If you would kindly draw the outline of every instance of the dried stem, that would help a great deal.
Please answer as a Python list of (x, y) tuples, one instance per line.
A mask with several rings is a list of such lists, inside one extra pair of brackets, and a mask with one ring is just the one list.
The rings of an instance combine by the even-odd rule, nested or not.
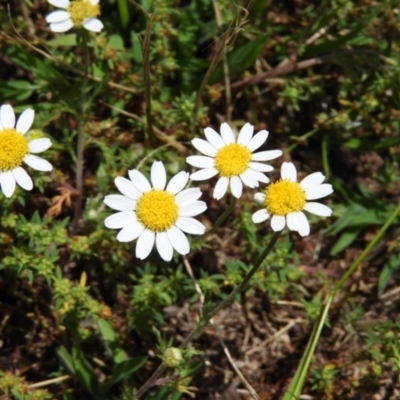
[(76, 116), (77, 122), (77, 143), (76, 166), (76, 189), (78, 193), (75, 204), (74, 215), (72, 226), (72, 234), (75, 235), (79, 229), (79, 222), (82, 212), (83, 188), (84, 153), (85, 141), (85, 137), (84, 126), (86, 110), (86, 95), (88, 80), (89, 60), (88, 36), (86, 31), (82, 30), (81, 42), (83, 71), (81, 90), (79, 104)]
[[(252, 278), (274, 246), (280, 236), (280, 232), (275, 232), (267, 246), (243, 280), (225, 299), (214, 308), (203, 314), (201, 319), (191, 332), (184, 340), (179, 347), (180, 348), (186, 347), (188, 343), (202, 333), (209, 323), (210, 320), (220, 311), (230, 305), (238, 294), (247, 289), (249, 281)], [(164, 372), (168, 368), (162, 363), (153, 374), (137, 392), (135, 397), (139, 398), (143, 395), (154, 385), (157, 380)]]

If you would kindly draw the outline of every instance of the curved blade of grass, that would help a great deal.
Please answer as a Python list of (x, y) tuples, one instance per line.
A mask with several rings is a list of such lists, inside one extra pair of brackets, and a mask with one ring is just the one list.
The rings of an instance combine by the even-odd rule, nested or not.
[(400, 203), (364, 250), (339, 280), (329, 293), (316, 323), (314, 327), (305, 351), (300, 361), (299, 365), (288, 389), (283, 396), (283, 400), (291, 400), (298, 399), (301, 394), (302, 387), (312, 359), (315, 349), (317, 345), (324, 325), (327, 318), (330, 306), (336, 294), (341, 288), (346, 281), (353, 273), (368, 254), (381, 238), (400, 212)]

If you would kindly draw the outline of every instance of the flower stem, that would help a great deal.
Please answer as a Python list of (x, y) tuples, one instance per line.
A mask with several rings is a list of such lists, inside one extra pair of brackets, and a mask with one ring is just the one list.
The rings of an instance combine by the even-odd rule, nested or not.
[(235, 207), (237, 202), (237, 198), (232, 196), (232, 200), (230, 204), (223, 214), (221, 214), (211, 228), (202, 235), (194, 238), (193, 241), (196, 241), (201, 240), (205, 238), (216, 231), (225, 220), (233, 211)]
[(74, 210), (74, 217), (72, 225), (72, 235), (76, 234), (79, 229), (79, 221), (81, 217), (82, 211), (83, 187), (84, 152), (85, 142), (84, 122), (86, 110), (86, 95), (88, 79), (89, 63), (89, 53), (87, 32), (83, 29), (82, 30), (81, 42), (83, 71), (81, 89), (79, 103), (76, 117), (77, 121), (77, 142), (76, 165), (76, 183), (75, 183), (77, 192), (78, 192)]
[[(248, 284), (274, 246), (280, 236), (280, 232), (275, 232), (267, 246), (258, 258), (251, 269), (248, 272), (242, 281), (224, 300), (211, 310), (204, 313), (200, 321), (183, 341), (179, 347), (181, 349), (185, 347), (188, 343), (202, 333), (209, 323), (209, 320), (215, 316), (220, 311), (232, 303), (237, 295), (244, 291), (248, 286)], [(135, 397), (139, 398), (153, 386), (155, 382), (164, 372), (168, 368), (162, 363), (153, 374), (137, 392)]]

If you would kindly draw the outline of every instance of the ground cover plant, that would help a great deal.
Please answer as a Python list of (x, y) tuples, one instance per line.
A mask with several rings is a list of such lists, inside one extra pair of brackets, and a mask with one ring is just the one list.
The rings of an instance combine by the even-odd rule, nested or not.
[(0, 2), (0, 399), (359, 399), (400, 399), (399, 283), (400, 143), (400, 10), (396, 1), (296, 0), (287, 2), (260, 0), (248, 2), (217, 0), (174, 1), (162, 0), (18, 0)]

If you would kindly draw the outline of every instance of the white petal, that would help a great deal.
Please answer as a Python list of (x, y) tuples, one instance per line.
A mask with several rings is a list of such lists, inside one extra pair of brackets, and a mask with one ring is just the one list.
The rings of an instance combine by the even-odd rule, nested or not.
[(61, 10), (56, 10), (58, 11), (54, 11), (47, 15), (46, 18), (45, 18), (48, 23), (59, 23), (67, 20), (70, 19), (70, 15), (69, 12)]
[(260, 203), (263, 203), (264, 202), (266, 197), (264, 193), (259, 192), (254, 195), (254, 200)]
[(153, 163), (151, 170), (151, 179), (152, 185), (155, 189), (162, 190), (165, 188), (167, 178), (165, 168), (162, 162), (161, 161), (157, 161)]
[(328, 184), (320, 184), (322, 185), (312, 187), (305, 190), (306, 196), (306, 200), (312, 200), (321, 198), (326, 196), (332, 193), (333, 191), (332, 185)]
[(281, 178), (284, 179), (288, 180), (292, 182), (296, 182), (297, 180), (297, 172), (295, 167), (293, 163), (289, 162), (283, 162), (281, 168)]
[(208, 127), (204, 129), (204, 132), (207, 139), (210, 144), (217, 149), (219, 149), (225, 146), (225, 144), (223, 140), (219, 134), (213, 129), (209, 127)]
[(204, 156), (200, 156), (194, 155), (196, 156), (190, 156), (186, 158), (186, 162), (191, 165), (198, 168), (210, 168), (214, 167), (214, 159), (210, 157)]
[(217, 149), (209, 143), (202, 139), (196, 138), (192, 140), (192, 142), (193, 146), (200, 152), (206, 155), (206, 156), (213, 157), (217, 154)]
[(15, 114), (11, 105), (5, 104), (7, 105), (2, 105), (0, 109), (0, 118), (2, 126), (6, 129), (9, 128), (14, 128), (15, 126)]
[(254, 126), (249, 123), (246, 123), (242, 128), (240, 131), (237, 141), (237, 143), (238, 143), (246, 147), (250, 142), (253, 136), (254, 128)]
[(258, 181), (265, 183), (269, 183), (270, 181), (268, 177), (264, 174), (263, 173), (258, 171), (250, 170), (251, 175), (252, 173), (253, 178), (257, 180)]
[(265, 172), (271, 172), (274, 168), (271, 166), (267, 164), (256, 162), (249, 162), (248, 167), (256, 171)]
[(23, 112), (18, 119), (15, 130), (20, 133), (24, 134), (29, 131), (33, 123), (35, 114), (33, 109), (27, 108), (29, 109), (24, 110)]
[(190, 188), (182, 191), (176, 195), (175, 199), (176, 203), (180, 206), (190, 203), (197, 200), (201, 197), (202, 194), (200, 189), (198, 188)]
[(324, 181), (325, 177), (321, 172), (317, 172), (311, 174), (307, 176), (300, 182), (300, 186), (305, 190), (312, 187), (320, 185)]
[(241, 180), (242, 180), (245, 185), (251, 188), (255, 188), (259, 186), (258, 181), (253, 173), (254, 171), (247, 169), (245, 172), (240, 175)]
[(134, 222), (128, 225), (124, 226), (118, 234), (116, 238), (119, 242), (128, 242), (132, 241), (136, 239), (142, 234), (145, 229), (145, 227), (137, 221)]
[(193, 218), (189, 217), (178, 217), (178, 218), (175, 224), (178, 228), (184, 232), (192, 234), (199, 235), (203, 234), (205, 232), (206, 228), (202, 223)]
[[(105, 219), (104, 224), (107, 228), (112, 229), (120, 229), (133, 224), (137, 222), (136, 214), (132, 211), (123, 211), (111, 215)], [(134, 239), (129, 239), (132, 240)]]
[(39, 139), (35, 139), (29, 142), (28, 146), (30, 153), (40, 153), (45, 151), (50, 148), (52, 144), (49, 138), (40, 138)]
[(133, 200), (137, 200), (142, 194), (135, 186), (131, 181), (123, 177), (116, 177), (114, 181), (116, 186), (121, 193), (128, 198)]
[(189, 204), (179, 207), (179, 210), (178, 215), (181, 217), (192, 217), (200, 214), (204, 212), (207, 208), (207, 206), (205, 202), (201, 201), (194, 201)]
[(302, 237), (306, 236), (310, 234), (310, 226), (308, 221), (304, 213), (300, 212), (298, 212), (298, 217), (299, 227), (298, 232)]
[(52, 170), (53, 168), (51, 164), (46, 160), (42, 158), (32, 154), (29, 154), (24, 157), (23, 161), (32, 168), (41, 171), (47, 172)]
[(92, 5), (97, 5), (99, 2), (99, 0), (90, 0), (90, 1)]
[(70, 2), (69, 0), (48, 0), (48, 3), (56, 7), (62, 8), (66, 9)]
[(268, 213), (266, 209), (260, 209), (252, 215), (252, 221), (255, 223), (259, 223), (263, 222), (268, 219), (270, 215)]
[(144, 259), (149, 255), (154, 245), (155, 238), (155, 234), (154, 232), (147, 229), (146, 228), (140, 236), (139, 237), (136, 246), (136, 257), (143, 260)]
[(328, 207), (320, 203), (314, 202), (306, 202), (305, 207), (304, 205), (304, 210), (319, 216), (329, 216), (332, 214), (332, 210)]
[(218, 171), (214, 168), (207, 168), (197, 171), (190, 175), (190, 180), (191, 179), (195, 181), (200, 181), (209, 179), (213, 177), (218, 174)]
[(132, 212), (135, 208), (136, 202), (133, 200), (124, 196), (120, 195), (106, 195), (103, 201), (107, 206), (117, 211), (130, 211)]
[(225, 177), (220, 177), (215, 187), (214, 186), (213, 197), (218, 200), (222, 198), (225, 194), (228, 188), (229, 182), (229, 178)]
[(33, 183), (31, 178), (25, 170), (21, 167), (16, 167), (12, 172), (15, 180), (18, 185), (24, 189), (30, 191), (33, 187)]
[(253, 161), (267, 161), (275, 159), (281, 156), (282, 155), (282, 151), (280, 150), (273, 150), (269, 151), (264, 151), (256, 153), (253, 153), (251, 159)]
[(299, 229), (299, 224), (297, 212), (290, 212), (286, 217), (286, 219), (287, 225), (290, 230), (295, 231), (297, 232)]
[(241, 180), (238, 176), (234, 176), (230, 178), (230, 188), (233, 196), (237, 198), (240, 198), (242, 194), (243, 189), (243, 185)]
[(129, 170), (128, 173), (130, 179), (137, 189), (142, 193), (147, 192), (151, 190), (151, 186), (148, 180), (147, 179), (140, 171), (136, 170)]
[(165, 190), (173, 194), (176, 194), (183, 190), (183, 189), (186, 185), (189, 179), (189, 173), (184, 171), (181, 171), (172, 178), (168, 184)]
[(83, 27), (88, 30), (94, 32), (99, 32), (103, 29), (104, 25), (103, 24), (99, 19), (95, 18), (86, 18), (82, 23)]
[(56, 23), (52, 23), (50, 24), (50, 28), (53, 32), (60, 33), (66, 32), (72, 28), (73, 28), (74, 24), (72, 20), (70, 19), (67, 20), (62, 22)]
[(271, 227), (275, 232), (280, 231), (285, 227), (285, 217), (283, 216), (277, 215), (273, 215), (271, 219)]
[(254, 135), (254, 136), (251, 140), (247, 146), (248, 149), (252, 151), (254, 151), (256, 150), (264, 144), (267, 139), (268, 135), (268, 131), (264, 130), (263, 130)]
[(16, 184), (16, 182), (14, 177), (11, 171), (6, 171), (1, 174), (1, 188), (4, 194), (7, 198), (10, 198), (13, 194), (15, 190)]
[(235, 136), (231, 128), (228, 124), (224, 122), (224, 123), (221, 124), (220, 130), (222, 138), (225, 144), (227, 145), (235, 142)]
[(167, 232), (168, 237), (173, 247), (179, 254), (184, 255), (188, 254), (190, 250), (190, 246), (188, 241), (186, 237), (182, 231), (178, 228), (176, 226), (172, 226)]
[(173, 248), (169, 240), (168, 236), (166, 232), (160, 232), (156, 234), (156, 247), (159, 254), (164, 261), (171, 261), (173, 254)]

